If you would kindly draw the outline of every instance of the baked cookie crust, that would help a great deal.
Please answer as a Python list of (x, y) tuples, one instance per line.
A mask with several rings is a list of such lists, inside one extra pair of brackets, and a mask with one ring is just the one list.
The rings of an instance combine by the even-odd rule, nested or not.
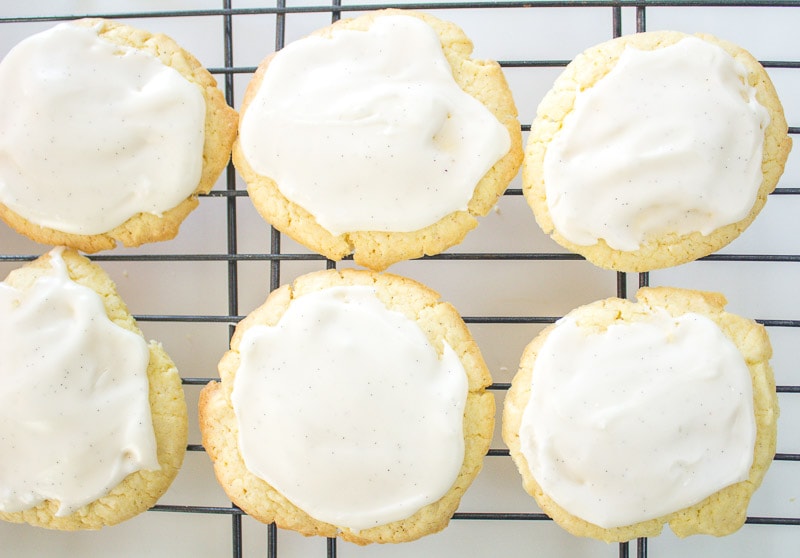
[(726, 336), (733, 341), (744, 357), (752, 379), (756, 431), (754, 456), (748, 479), (720, 490), (692, 506), (661, 517), (627, 526), (604, 529), (569, 513), (550, 498), (536, 481), (522, 452), (519, 433), (523, 414), (531, 395), (531, 380), (538, 353), (550, 331), (556, 326), (552, 325), (541, 332), (526, 348), (522, 356), (519, 368), (505, 401), (502, 428), (503, 438), (522, 477), (525, 490), (532, 495), (543, 511), (563, 528), (574, 535), (593, 538), (609, 542), (617, 542), (658, 535), (666, 523), (679, 538), (699, 533), (721, 536), (733, 533), (744, 524), (749, 500), (762, 481), (775, 453), (779, 410), (774, 378), (769, 362), (772, 350), (765, 328), (753, 321), (724, 311), (726, 300), (721, 294), (662, 287), (640, 289), (637, 295), (638, 303), (616, 298), (611, 298), (583, 306), (571, 312), (582, 329), (603, 331), (612, 324), (646, 319), (651, 308), (662, 308), (675, 317), (691, 312), (700, 314), (714, 321)]
[[(117, 524), (147, 510), (166, 492), (181, 467), (186, 449), (188, 430), (187, 409), (180, 377), (173, 362), (159, 343), (152, 340), (149, 344), (150, 360), (147, 370), (150, 404), (160, 469), (153, 471), (141, 470), (130, 474), (106, 495), (65, 516), (56, 516), (59, 505), (56, 501), (48, 500), (35, 507), (18, 512), (0, 512), (0, 519), (17, 523), (25, 523), (45, 528), (69, 531), (100, 528)], [(100, 267), (74, 251), (64, 249), (62, 256), (71, 279), (81, 285), (92, 289), (101, 296), (108, 316), (115, 324), (141, 336), (142, 334), (116, 290), (114, 283)], [(52, 272), (51, 257), (47, 254), (10, 273), (5, 282), (18, 289), (28, 289), (38, 278)]]
[[(399, 261), (437, 254), (461, 242), (468, 232), (478, 225), (477, 217), (486, 215), (517, 173), (522, 161), (522, 147), (521, 130), (514, 101), (502, 70), (496, 62), (470, 59), (473, 45), (463, 31), (455, 25), (426, 14), (387, 8), (353, 19), (343, 19), (313, 34), (319, 36), (329, 36), (336, 29), (366, 30), (376, 18), (391, 15), (413, 16), (427, 23), (439, 36), (444, 54), (451, 67), (455, 81), (463, 90), (486, 106), (507, 130), (511, 141), (511, 148), (483, 177), (476, 186), (467, 211), (457, 211), (422, 229), (409, 232), (354, 231), (334, 235), (318, 224), (308, 211), (285, 197), (271, 178), (257, 173), (248, 162), (238, 141), (234, 144), (232, 160), (246, 182), (250, 198), (261, 216), (275, 227), (300, 243), (333, 260), (339, 260), (352, 253), (358, 264), (378, 272)], [(244, 115), (268, 70), (273, 53), (261, 63), (247, 89), (240, 111)]]
[[(484, 390), (492, 381), (478, 348), (462, 320), (451, 305), (440, 301), (438, 294), (423, 285), (402, 277), (359, 270), (330, 270), (308, 274), (271, 293), (265, 303), (245, 318), (237, 327), (231, 341), (231, 348), (218, 363), (221, 382), (211, 382), (201, 392), (199, 404), (199, 418), (204, 447), (213, 461), (217, 479), (233, 502), (258, 520), (267, 523), (275, 522), (279, 527), (294, 530), (308, 536), (337, 537), (362, 545), (375, 542), (382, 543), (410, 541), (444, 529), (458, 506), (461, 497), (480, 470), (493, 433), (495, 404), (493, 396)], [(240, 363), (239, 344), (246, 330), (255, 325), (275, 326), (295, 298), (331, 287), (353, 285), (375, 287), (378, 297), (390, 310), (399, 311), (416, 322), (436, 349), (441, 352), (445, 341), (453, 348), (467, 373), (468, 392), (463, 421), (465, 456), (458, 477), (448, 492), (439, 500), (425, 506), (408, 518), (375, 527), (357, 531), (316, 520), (292, 503), (265, 481), (257, 477), (246, 468), (238, 447), (239, 427), (231, 401), (234, 378)]]
[(39, 243), (57, 246), (66, 246), (88, 253), (93, 253), (114, 248), (119, 243), (128, 247), (135, 247), (147, 243), (168, 240), (176, 236), (183, 221), (199, 204), (197, 196), (210, 191), (230, 159), (231, 148), (237, 133), (238, 115), (227, 103), (214, 78), (195, 57), (166, 35), (153, 33), (109, 20), (94, 18), (77, 20), (75, 24), (87, 27), (99, 26), (99, 37), (121, 46), (134, 48), (155, 57), (165, 65), (175, 69), (186, 79), (198, 87), (202, 93), (206, 108), (203, 154), (203, 166), (200, 181), (192, 194), (175, 207), (157, 215), (149, 213), (139, 213), (113, 229), (102, 234), (83, 235), (63, 232), (34, 224), (0, 203), (0, 218), (16, 231)]
[(741, 47), (707, 34), (697, 34), (696, 37), (722, 48), (747, 69), (747, 82), (756, 89), (756, 99), (769, 112), (770, 122), (765, 131), (761, 169), (763, 177), (756, 199), (747, 216), (737, 222), (723, 226), (704, 236), (699, 231), (688, 234), (671, 233), (645, 239), (637, 250), (627, 251), (613, 249), (602, 239), (590, 246), (577, 245), (566, 238), (556, 229), (548, 208), (543, 166), (548, 146), (561, 128), (564, 118), (573, 110), (577, 92), (591, 88), (614, 68), (622, 52), (629, 46), (641, 50), (654, 50), (674, 44), (689, 35), (672, 31), (654, 31), (626, 36), (603, 43), (588, 49), (579, 55), (569, 64), (539, 105), (526, 145), (522, 171), (523, 193), (541, 229), (563, 247), (581, 255), (599, 267), (621, 271), (640, 272), (673, 266), (689, 262), (712, 253), (733, 241), (751, 224), (766, 202), (768, 194), (774, 190), (783, 171), (792, 143), (781, 104), (768, 74), (755, 58)]

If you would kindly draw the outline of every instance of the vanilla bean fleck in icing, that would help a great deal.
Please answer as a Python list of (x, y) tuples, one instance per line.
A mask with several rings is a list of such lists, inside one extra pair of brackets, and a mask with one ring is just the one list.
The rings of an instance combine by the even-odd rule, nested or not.
[(205, 102), (199, 88), (153, 56), (133, 48), (117, 45), (99, 36), (99, 28), (65, 23), (21, 41), (0, 63), (0, 202), (32, 223), (63, 232), (88, 235), (105, 233), (139, 213), (162, 214), (190, 196), (197, 186), (202, 172), (205, 117)]
[(142, 337), (115, 324), (108, 318), (101, 298), (96, 292), (71, 280), (59, 250), (54, 248), (49, 254), (53, 272), (40, 276), (28, 289), (20, 290), (3, 282), (0, 288), (0, 399), (0, 511), (11, 512), (26, 510), (50, 499), (60, 502), (56, 516), (64, 516), (105, 495), (132, 472), (159, 469), (150, 409), (147, 373), (149, 350)]
[(234, 380), (232, 403), (239, 427), (239, 448), (247, 468), (312, 517), (345, 528), (361, 530), (406, 518), (446, 494), (457, 478), (464, 458), (463, 417), (468, 389), (465, 370), (452, 348), (445, 343), (441, 357), (415, 322), (399, 312), (387, 309), (370, 286), (332, 287), (294, 299), (276, 326), (252, 325), (242, 337), (239, 349), (241, 361)]
[(746, 82), (747, 69), (720, 47), (695, 37), (686, 37), (674, 44), (648, 51), (627, 47), (612, 70), (589, 89), (577, 91), (573, 108), (546, 149), (543, 169), (548, 208), (557, 232), (576, 245), (592, 245), (602, 238), (612, 249), (634, 251), (653, 236), (699, 232), (705, 235), (748, 216), (762, 181), (762, 156), (765, 130), (770, 120), (768, 112), (755, 98), (755, 89)]
[(752, 464), (756, 432), (751, 375), (740, 351), (712, 320), (693, 312), (674, 318), (661, 308), (642, 321), (612, 324), (602, 332), (583, 328), (568, 315), (551, 330), (534, 360), (530, 399), (523, 413), (520, 434), (521, 449), (532, 474), (545, 493), (569, 513), (602, 528), (622, 527), (657, 518), (690, 506), (725, 487), (747, 479)]
[(242, 117), (239, 142), (248, 162), (258, 174), (272, 178), (285, 197), (310, 212), (321, 226), (335, 235), (357, 231), (409, 232), (424, 228), (451, 213), (466, 210), (478, 181), (512, 146), (508, 131), (486, 107), (458, 87), (434, 29), (416, 17), (396, 15), (376, 18), (367, 31), (334, 29), (330, 37), (311, 36), (288, 45), (271, 59), (258, 90)]

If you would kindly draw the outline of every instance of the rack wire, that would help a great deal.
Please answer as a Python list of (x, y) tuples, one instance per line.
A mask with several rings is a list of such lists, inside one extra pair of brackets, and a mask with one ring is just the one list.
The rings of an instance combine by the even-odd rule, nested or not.
[[(277, 0), (262, 4), (247, 0), (220, 0), (217, 7), (177, 0), (165, 3), (172, 9), (152, 10), (141, 2), (142, 11), (116, 11), (115, 3), (91, 2), (92, 13), (48, 12), (6, 15), (7, 6), (0, 7), (0, 38), (6, 29), (39, 30), (38, 24), (91, 16), (121, 20), (176, 21), (213, 21), (221, 32), (208, 40), (221, 41), (222, 63), (208, 68), (216, 75), (230, 105), (236, 107), (243, 85), (255, 69), (254, 61), (243, 59), (236, 47), (237, 29), (254, 18), (268, 18), (271, 36), (263, 37), (263, 55), (281, 48), (292, 38), (289, 20), (310, 15), (317, 27), (354, 13), (389, 7), (436, 11), (437, 15), (457, 22), (465, 14), (478, 14), (488, 27), (511, 19), (532, 23), (554, 11), (570, 11), (562, 21), (565, 34), (572, 19), (586, 11), (597, 17), (598, 34), (610, 38), (631, 32), (648, 30), (648, 18), (655, 10), (679, 9), (708, 18), (730, 9), (748, 9), (755, 19), (766, 10), (782, 8), (781, 16), (793, 20), (793, 29), (800, 28), (800, 0), (757, 1), (581, 0), (438, 2), (351, 4), (337, 0), (309, 4)], [(202, 198), (200, 206), (223, 220), (224, 247), (204, 250), (196, 243), (177, 244), (175, 251), (160, 245), (137, 250), (116, 250), (92, 256), (103, 265), (114, 266), (118, 282), (126, 284), (127, 271), (155, 265), (162, 276), (179, 266), (210, 266), (224, 271), (225, 311), (194, 312), (134, 311), (142, 329), (163, 324), (174, 331), (196, 324), (225, 329), (228, 337), (250, 303), (242, 302), (248, 280), (243, 277), (243, 266), (254, 265), (264, 273), (267, 290), (273, 290), (307, 268), (331, 268), (352, 265), (347, 261), (337, 264), (302, 249), (265, 224), (250, 225), (246, 191), (231, 166), (212, 192)], [(562, 251), (545, 239), (523, 249), (469, 242), (440, 255), (398, 265), (395, 271), (430, 283), (442, 274), (460, 275), (476, 262), (491, 272), (510, 263), (524, 273), (553, 273), (573, 276), (588, 269), (581, 257)], [(480, 499), (457, 511), (449, 528), (439, 535), (437, 546), (398, 550), (394, 555), (457, 555), (457, 538), (465, 533), (454, 525), (467, 522), (496, 548), (501, 540), (550, 521), (532, 502), (521, 511), (508, 511), (494, 504), (484, 508)], [(290, 536), (273, 525), (263, 526), (263, 540), (255, 551), (242, 530), (246, 515), (234, 505), (219, 505), (213, 497), (207, 502), (187, 504), (172, 503), (169, 492), (148, 514), (167, 527), (187, 517), (213, 517), (229, 523), (229, 552), (234, 558), (260, 555), (275, 558), (291, 555), (294, 542), (287, 549), (280, 543)], [(700, 284), (714, 265), (739, 266), (758, 276), (752, 289), (745, 288), (756, 309), (771, 289), (775, 271), (791, 276), (800, 261), (800, 246), (787, 244), (785, 250), (742, 252), (733, 247), (689, 265), (690, 272), (676, 286)], [(539, 304), (517, 312), (504, 305), (498, 314), (492, 306), (463, 316), (472, 330), (523, 327), (526, 340), (540, 327), (553, 322), (568, 309)], [(800, 512), (790, 504), (781, 507), (788, 512), (749, 516), (743, 529), (767, 555), (783, 555), (765, 543), (775, 531), (751, 534), (762, 525), (780, 527), (784, 548), (800, 549)], [(637, 286), (673, 281), (673, 275), (632, 274), (592, 271), (588, 281), (601, 280), (608, 296), (630, 297)], [(532, 52), (499, 61), (510, 74), (549, 71), (541, 80), (545, 82), (570, 61), (568, 57), (551, 57)], [(10, 269), (41, 254), (41, 248), (18, 238), (8, 229), (0, 228), (0, 269)], [(665, 556), (675, 548), (658, 544), (659, 539), (641, 539), (617, 545), (614, 552), (621, 557)], [(797, 415), (800, 378), (796, 370), (777, 370), (782, 407)], [(787, 464), (778, 490), (800, 485), (800, 443), (776, 454), (775, 461)], [(800, 198), (798, 174), (787, 172), (767, 205), (792, 207)], [(216, 378), (213, 361), (191, 370), (179, 366), (191, 406), (190, 391)], [(608, 556), (610, 547), (575, 545), (554, 528), (542, 532), (569, 550), (563, 555)], [(760, 61), (771, 72), (791, 73), (789, 81), (800, 78), (800, 53), (793, 51), (789, 55)], [(800, 310), (791, 314), (757, 318), (771, 333), (800, 331)], [(306, 548), (295, 555), (318, 556), (357, 555), (354, 546), (329, 538), (311, 554)], [(525, 203), (515, 182), (506, 192), (500, 206), (512, 209)], [(509, 453), (497, 436), (486, 459), (510, 463)], [(510, 385), (507, 369), (490, 387), (500, 400)], [(799, 113), (787, 113), (792, 136), (800, 134)], [(358, 556), (387, 555), (384, 548), (358, 549)], [(190, 454), (204, 453), (196, 435), (187, 448)], [(263, 236), (261, 250), (250, 250), (252, 235)], [(517, 104), (537, 105), (539, 98), (523, 100), (515, 90)], [(534, 556), (534, 550), (515, 548), (517, 556)], [(783, 360), (797, 365), (797, 350)], [(486, 480), (485, 492), (498, 477), (496, 473)], [(722, 543), (713, 540), (708, 549), (718, 549)], [(32, 540), (38, 536), (26, 530), (22, 535)], [(798, 345), (789, 333), (786, 346)], [(522, 124), (523, 133), (529, 131), (529, 119)], [(214, 482), (207, 473), (199, 482)], [(793, 428), (793, 423), (781, 423), (781, 428)], [(511, 481), (522, 491), (518, 477)], [(166, 550), (149, 555), (168, 555)], [(560, 553), (549, 546), (552, 556)]]

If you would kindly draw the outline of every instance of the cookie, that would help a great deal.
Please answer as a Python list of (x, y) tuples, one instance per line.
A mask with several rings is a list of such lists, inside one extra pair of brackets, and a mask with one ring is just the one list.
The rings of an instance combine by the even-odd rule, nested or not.
[(738, 46), (707, 35), (692, 36), (677, 32), (657, 31), (621, 37), (586, 50), (569, 64), (540, 104), (527, 141), (523, 166), (523, 191), (541, 229), (561, 245), (601, 267), (621, 271), (640, 272), (682, 264), (718, 251), (739, 236), (759, 213), (782, 174), (791, 145), (783, 109), (767, 73), (754, 57)]
[(150, 508), (168, 488), (181, 466), (187, 443), (187, 411), (178, 371), (160, 344), (146, 341), (116, 290), (115, 285), (102, 269), (74, 251), (59, 248), (12, 272), (0, 286), (0, 346), (5, 356), (0, 364), (0, 454), (0, 519), (60, 530), (96, 529), (116, 524)]
[(750, 498), (761, 482), (775, 454), (778, 401), (770, 363), (771, 346), (764, 327), (751, 320), (725, 312), (726, 300), (720, 294), (669, 288), (641, 288), (636, 302), (612, 298), (577, 308), (536, 337), (525, 350), (505, 402), (503, 417), (503, 437), (523, 478), (523, 484), (545, 513), (572, 534), (611, 542), (658, 535), (666, 522), (679, 537), (695, 534), (727, 535), (743, 525)]
[(334, 261), (352, 253), (357, 264), (380, 271), (398, 261), (439, 253), (458, 243), (495, 204), (519, 169), (522, 157), (521, 132), (512, 95), (498, 63), (471, 59), (472, 43), (458, 27), (425, 14), (390, 9), (336, 22), (264, 59), (245, 92), (233, 162), (247, 184), (250, 198), (263, 218), (296, 241)]
[(212, 382), (200, 392), (199, 417), (204, 446), (213, 462), (217, 478), (233, 502), (258, 520), (307, 535), (338, 537), (358, 544), (410, 541), (445, 528), (462, 496), (479, 471), (493, 434), (495, 398), (484, 390), (492, 381), (478, 348), (453, 307), (439, 300), (438, 294), (408, 278), (359, 270), (330, 270), (308, 274), (270, 294), (266, 302), (238, 324), (229, 349), (219, 363), (220, 382)]
[(209, 192), (227, 163), (236, 131), (237, 113), (228, 106), (213, 77), (199, 62), (170, 38), (108, 20), (86, 19), (61, 24), (20, 42), (0, 64), (0, 218), (18, 232), (40, 243), (67, 246), (90, 253), (113, 248), (118, 242), (129, 247), (174, 238), (182, 222), (198, 204), (197, 195)]

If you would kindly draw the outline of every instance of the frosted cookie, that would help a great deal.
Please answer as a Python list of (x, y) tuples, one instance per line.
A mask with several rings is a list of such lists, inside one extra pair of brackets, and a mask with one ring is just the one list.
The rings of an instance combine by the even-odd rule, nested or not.
[(256, 519), (307, 535), (336, 536), (360, 544), (410, 541), (445, 528), (465, 491), (480, 469), (492, 436), (494, 421), (494, 398), (483, 389), (492, 381), (478, 348), (455, 309), (421, 284), (396, 276), (354, 270), (330, 271), (308, 274), (270, 294), (266, 302), (237, 326), (230, 349), (219, 363), (220, 383), (212, 382), (200, 392), (199, 415), (204, 447), (213, 461), (217, 478), (231, 500)]
[(236, 130), (237, 114), (227, 105), (212, 76), (194, 58), (171, 39), (107, 20), (87, 19), (62, 24), (21, 41), (0, 63), (0, 217), (20, 233), (40, 243), (67, 246), (88, 252), (113, 248), (118, 242), (128, 247), (175, 237), (182, 221), (198, 205), (197, 194), (208, 193), (228, 161)]
[(705, 35), (694, 36), (664, 31), (629, 35), (588, 49), (569, 64), (539, 106), (526, 147), (523, 168), (523, 192), (541, 228), (557, 242), (603, 268), (638, 272), (681, 264), (709, 254), (730, 243), (754, 220), (781, 176), (791, 145), (781, 105), (767, 73), (749, 53), (730, 43)]
[(382, 10), (350, 20), (342, 20), (290, 45), (263, 60), (248, 88), (242, 105), (238, 139), (234, 146), (233, 162), (247, 184), (250, 197), (260, 214), (272, 225), (313, 250), (336, 261), (353, 252), (356, 263), (379, 271), (398, 261), (441, 252), (460, 241), (494, 205), (518, 170), (522, 156), (520, 127), (511, 93), (498, 63), (471, 59), (472, 43), (456, 25), (423, 14), (396, 10)]
[(638, 303), (612, 298), (578, 308), (542, 332), (527, 346), (505, 402), (502, 435), (522, 476), (524, 486), (546, 513), (570, 533), (611, 542), (658, 535), (666, 522), (679, 537), (695, 534), (727, 535), (743, 525), (750, 497), (760, 484), (775, 454), (778, 401), (769, 360), (772, 351), (765, 329), (755, 322), (723, 311), (726, 300), (719, 294), (667, 288), (643, 288), (638, 292)]
[(9, 274), (0, 289), (0, 395), (0, 519), (60, 530), (96, 529), (121, 522), (151, 507), (168, 488), (182, 464), (187, 442), (187, 411), (178, 371), (158, 342), (146, 343), (109, 277), (96, 265), (71, 250), (58, 248)]

